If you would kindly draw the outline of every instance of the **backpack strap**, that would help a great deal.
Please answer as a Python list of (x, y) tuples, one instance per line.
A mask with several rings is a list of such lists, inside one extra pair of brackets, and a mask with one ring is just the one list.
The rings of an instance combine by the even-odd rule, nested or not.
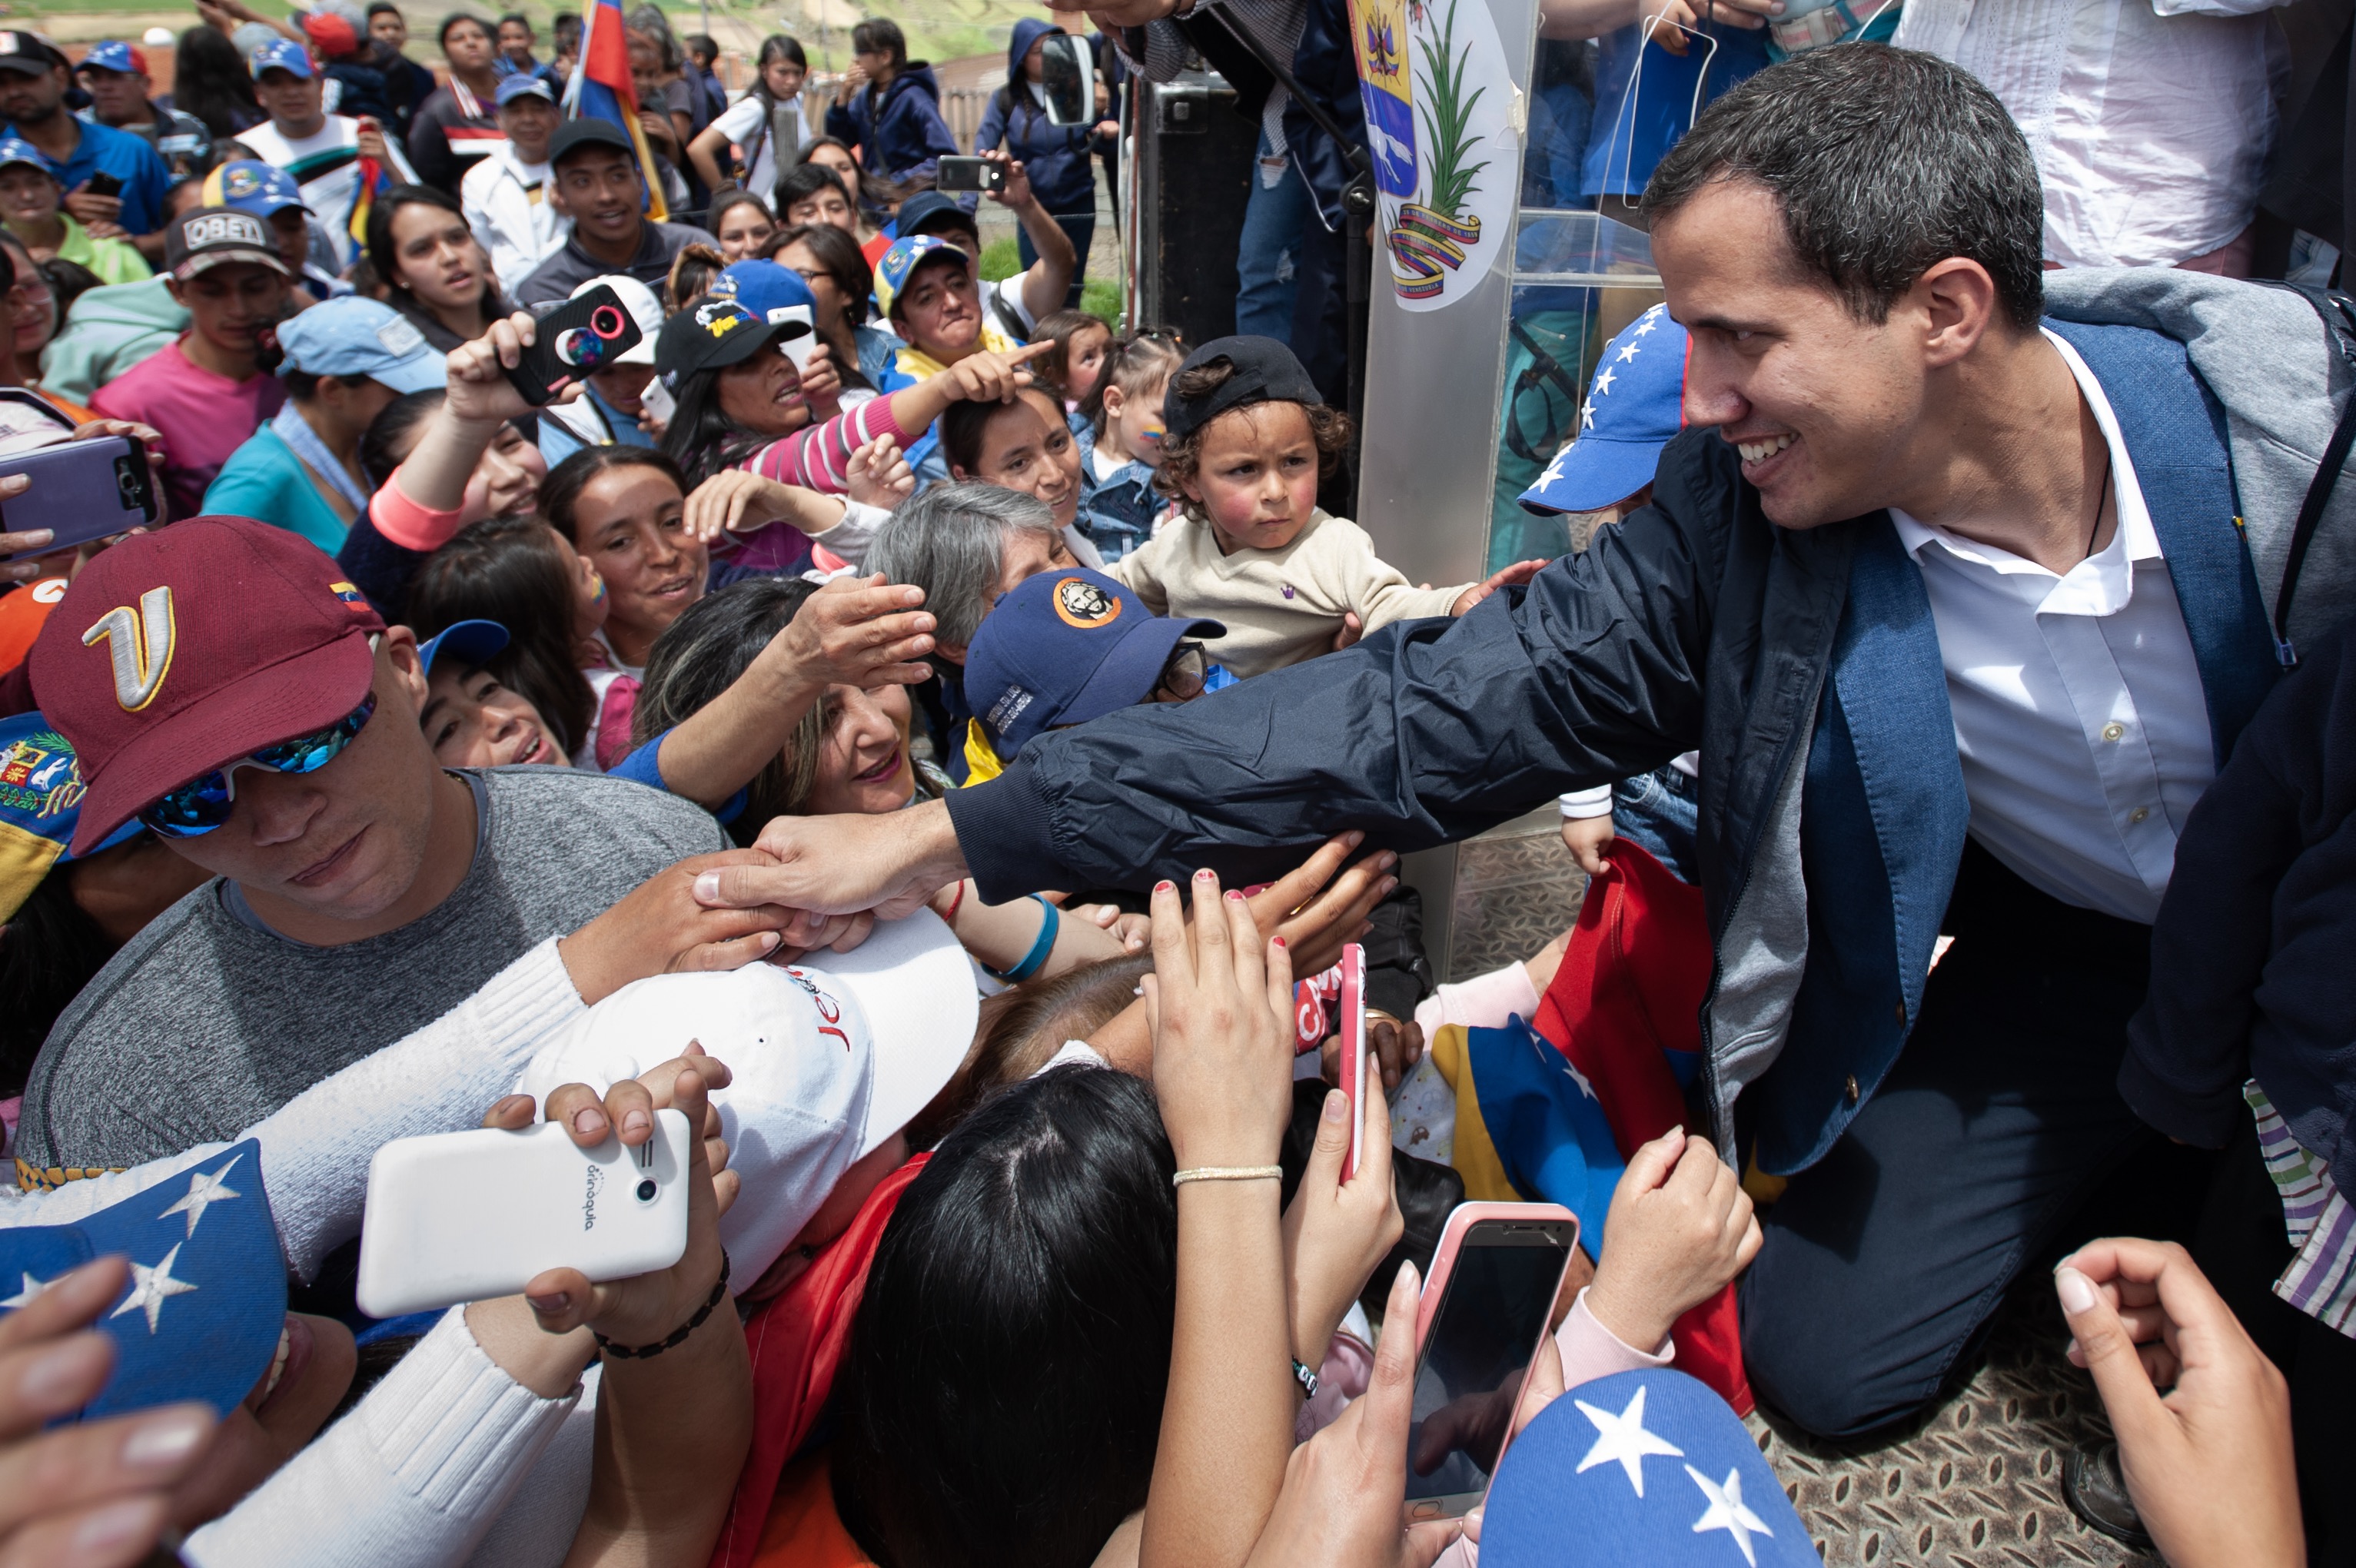
[[(2304, 561), (2356, 441), (2356, 388), (2352, 388), (2296, 518), (2276, 603), (2274, 629), (2277, 656), (2285, 669), (2297, 667), (2298, 660), (2287, 629), (2297, 581)], [(2284, 283), (2272, 285), (2291, 290), (2306, 300), (2322, 320), (2328, 336), (2341, 360), (2356, 371), (2356, 303), (2346, 294), (2313, 286)]]

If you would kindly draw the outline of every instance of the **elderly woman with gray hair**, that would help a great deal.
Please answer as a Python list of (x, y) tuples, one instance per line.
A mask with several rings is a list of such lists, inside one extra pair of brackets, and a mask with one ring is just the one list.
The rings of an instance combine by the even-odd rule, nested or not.
[(1035, 573), (1089, 563), (1078, 558), (1046, 505), (1026, 494), (983, 483), (959, 482), (935, 485), (900, 508), (878, 529), (864, 560), (866, 571), (882, 573), (889, 582), (923, 588), (926, 606), (935, 619), (935, 651), (927, 658), (936, 677), (914, 689), (937, 757), (956, 784), (965, 783), (965, 741), (973, 715), (963, 692), (963, 665), (972, 638), (1001, 596)]

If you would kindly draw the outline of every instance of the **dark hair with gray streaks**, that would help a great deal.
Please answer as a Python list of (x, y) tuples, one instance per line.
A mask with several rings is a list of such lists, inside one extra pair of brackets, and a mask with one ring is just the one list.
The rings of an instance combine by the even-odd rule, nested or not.
[(1716, 101), (1658, 165), (1643, 197), (1654, 222), (1680, 208), (1708, 184), (1722, 180), (1745, 180), (1770, 190), (1782, 207), (1787, 238), (1803, 268), (1824, 278), (1859, 319), (1879, 323), (1928, 268), (1951, 256), (1975, 261), (1990, 273), (2006, 315), (2023, 331), (2035, 328), (2042, 310), (2042, 204), (2037, 168), (2025, 139), (1998, 100), (1970, 73), (1933, 55), (1873, 44), (1843, 44), (1813, 51), (1759, 72)]
[(966, 648), (993, 605), (1009, 536), (1023, 531), (1058, 537), (1051, 509), (1034, 496), (978, 481), (936, 484), (904, 505), (880, 528), (863, 563), (868, 573), (883, 572), (890, 582), (924, 588), (926, 610), (936, 618), (937, 642)]

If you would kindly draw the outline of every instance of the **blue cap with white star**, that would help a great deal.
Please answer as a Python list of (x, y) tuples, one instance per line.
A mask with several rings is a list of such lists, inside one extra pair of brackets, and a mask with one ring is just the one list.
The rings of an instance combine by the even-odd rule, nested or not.
[(201, 1400), (225, 1413), (241, 1403), (270, 1367), (284, 1328), (287, 1307), (285, 1265), (263, 1185), (259, 1141), (251, 1139), (190, 1163), (177, 1174), (73, 1223), (0, 1229), (0, 1316), (22, 1308), (63, 1275), (99, 1257), (120, 1253), (129, 1260), (132, 1279), (123, 1299), (101, 1315), (92, 1327), (116, 1340), (117, 1362), (106, 1387), (80, 1414), (88, 1420), (185, 1400)]
[(1653, 481), (1661, 449), (1683, 428), (1681, 406), (1689, 336), (1657, 304), (1609, 341), (1598, 365), (1573, 442), (1562, 449), (1520, 500), (1526, 509), (1540, 515), (1601, 510), (1637, 493)]
[(1650, 1568), (1820, 1568), (1820, 1560), (1796, 1512), (1747, 1430), (1727, 1404), (1705, 1385), (1672, 1370), (1628, 1371), (1573, 1387), (1542, 1412), (1507, 1448), (1485, 1501), (1480, 1546), (1482, 1568), (1574, 1568), (1580, 1564), (1644, 1563)]

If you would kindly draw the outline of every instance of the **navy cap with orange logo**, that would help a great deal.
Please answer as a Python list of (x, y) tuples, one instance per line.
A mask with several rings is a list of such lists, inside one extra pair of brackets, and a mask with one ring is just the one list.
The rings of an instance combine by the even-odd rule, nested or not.
[(963, 682), (965, 693), (1000, 757), (1012, 758), (1028, 740), (1048, 729), (1083, 723), (1151, 697), (1178, 644), (1185, 639), (1224, 637), (1226, 626), (1215, 620), (1154, 616), (1132, 591), (1098, 571), (1075, 570), (1034, 575), (1007, 592), (980, 627), (969, 650)]
[(72, 839), (79, 855), (167, 792), (258, 749), (322, 728), (348, 714), (369, 690), (375, 670), (370, 640), (384, 624), (333, 559), (296, 534), (246, 518), (205, 516), (126, 539), (90, 561), (52, 612), (29, 656), (28, 673), (47, 720), (73, 745), (87, 790)]

